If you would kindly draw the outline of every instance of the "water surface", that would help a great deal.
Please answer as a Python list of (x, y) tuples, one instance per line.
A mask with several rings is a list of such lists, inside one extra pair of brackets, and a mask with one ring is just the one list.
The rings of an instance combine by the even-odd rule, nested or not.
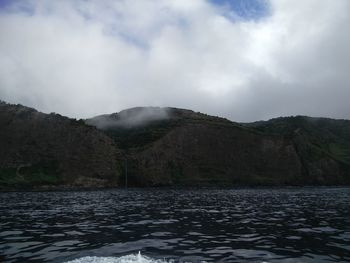
[(173, 259), (177, 262), (343, 262), (350, 261), (350, 188), (287, 188), (280, 189), (147, 189), (65, 192), (34, 192), (0, 193), (0, 262), (64, 262), (89, 256), (116, 258), (140, 252), (153, 259)]

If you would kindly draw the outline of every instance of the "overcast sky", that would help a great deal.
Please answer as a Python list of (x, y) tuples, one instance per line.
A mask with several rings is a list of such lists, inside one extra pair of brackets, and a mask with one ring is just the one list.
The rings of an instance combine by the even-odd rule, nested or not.
[(45, 112), (55, 112), (75, 118), (85, 118), (104, 113), (110, 113), (137, 106), (168, 106), (186, 108), (210, 114), (223, 116), (236, 121), (250, 121), (297, 114), (350, 119), (350, 0), (231, 0), (130, 0), (62, 1), (40, 0), (34, 1), (0, 0), (0, 99), (13, 103), (20, 103)]

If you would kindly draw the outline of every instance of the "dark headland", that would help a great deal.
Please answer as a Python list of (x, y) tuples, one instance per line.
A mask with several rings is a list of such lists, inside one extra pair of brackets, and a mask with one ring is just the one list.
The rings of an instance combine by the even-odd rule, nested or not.
[(125, 185), (125, 172), (127, 168), (128, 186), (144, 187), (153, 186), (259, 186), (350, 185), (350, 121), (301, 116), (276, 118), (271, 120), (251, 123), (235, 123), (223, 118), (211, 116), (189, 110), (173, 108), (139, 107), (108, 115), (103, 115), (85, 120), (75, 120), (56, 114), (45, 114), (28, 107), (0, 102), (0, 190), (33, 189), (66, 189), (120, 187)]

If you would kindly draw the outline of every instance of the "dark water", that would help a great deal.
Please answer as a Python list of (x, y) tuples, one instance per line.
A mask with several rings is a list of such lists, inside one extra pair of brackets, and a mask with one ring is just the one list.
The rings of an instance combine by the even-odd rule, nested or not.
[(0, 193), (0, 262), (63, 262), (87, 256), (110, 256), (117, 257), (138, 252), (156, 259), (172, 259), (183, 262), (270, 262), (343, 262), (350, 261), (350, 188), (318, 188), (306, 189), (287, 189), (181, 190), (166, 189), (89, 191), (83, 192), (40, 192)]

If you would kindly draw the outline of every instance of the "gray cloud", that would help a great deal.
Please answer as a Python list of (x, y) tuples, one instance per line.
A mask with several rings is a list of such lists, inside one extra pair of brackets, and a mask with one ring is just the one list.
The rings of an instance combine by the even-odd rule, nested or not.
[(56, 112), (73, 117), (85, 118), (104, 113), (109, 113), (136, 106), (169, 106), (187, 108), (240, 121), (251, 121), (279, 116), (300, 114), (341, 118), (350, 118), (350, 81), (348, 73), (350, 66), (350, 0), (307, 0), (303, 1), (281, 0), (270, 0), (270, 15), (257, 20), (231, 20), (225, 15), (233, 10), (223, 10), (204, 0), (192, 1), (183, 0), (171, 1), (164, 0), (144, 1), (54, 1), (44, 0), (40, 1), (15, 1), (0, 13), (0, 98), (13, 103), (21, 103), (46, 112)]

